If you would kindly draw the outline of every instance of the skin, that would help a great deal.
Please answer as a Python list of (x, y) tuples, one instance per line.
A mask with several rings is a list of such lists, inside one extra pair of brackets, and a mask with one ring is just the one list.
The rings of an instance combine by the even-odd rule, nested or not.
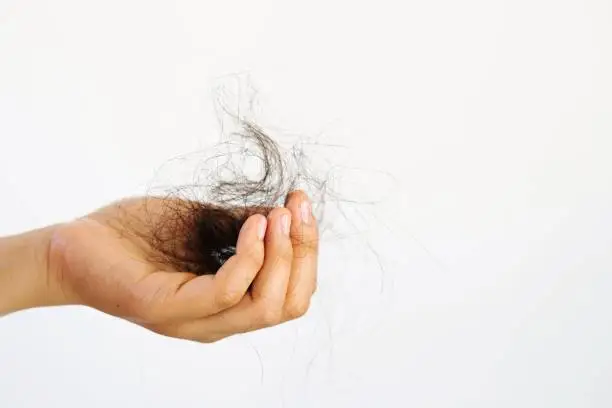
[(84, 305), (130, 321), (162, 335), (208, 343), (234, 335), (276, 325), (299, 317), (307, 313), (317, 280), (318, 229), (307, 195), (299, 190), (289, 194), (284, 206), (273, 209), (267, 217), (257, 214), (250, 216), (241, 229), (235, 253), (214, 275), (197, 276), (191, 273), (177, 271), (149, 260), (146, 241), (119, 228), (127, 215), (134, 219), (143, 219), (143, 203), (151, 204), (151, 198), (134, 198), (120, 201), (76, 220), (0, 239), (0, 315), (36, 307), (68, 305)]

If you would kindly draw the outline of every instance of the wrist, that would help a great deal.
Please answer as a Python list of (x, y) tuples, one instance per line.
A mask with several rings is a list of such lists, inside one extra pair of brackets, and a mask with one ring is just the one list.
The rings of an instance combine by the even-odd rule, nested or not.
[(67, 303), (59, 282), (55, 278), (55, 274), (50, 272), (49, 257), (49, 250), (52, 237), (56, 227), (52, 226), (31, 231), (22, 234), (0, 238), (0, 315), (30, 308), (61, 305)]

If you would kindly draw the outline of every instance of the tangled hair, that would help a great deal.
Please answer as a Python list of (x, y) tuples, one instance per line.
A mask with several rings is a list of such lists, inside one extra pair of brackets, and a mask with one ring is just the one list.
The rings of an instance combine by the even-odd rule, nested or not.
[[(222, 151), (209, 156), (203, 163), (213, 168), (207, 170), (205, 180), (201, 181), (199, 175), (195, 183), (175, 189), (161, 198), (150, 196), (145, 200), (144, 219), (139, 220), (140, 228), (129, 228), (146, 241), (151, 261), (171, 267), (178, 271), (194, 273), (198, 275), (213, 274), (235, 253), (239, 231), (248, 217), (256, 213), (267, 215), (275, 207), (282, 204), (288, 193), (300, 187), (321, 203), (327, 185), (310, 174), (305, 165), (305, 156), (300, 148), (284, 152), (279, 145), (258, 126), (251, 121), (240, 119), (238, 130), (231, 134), (229, 139), (217, 146)], [(249, 165), (254, 163), (258, 174), (254, 177), (247, 174)], [(240, 166), (233, 162), (237, 155), (240, 160)]]

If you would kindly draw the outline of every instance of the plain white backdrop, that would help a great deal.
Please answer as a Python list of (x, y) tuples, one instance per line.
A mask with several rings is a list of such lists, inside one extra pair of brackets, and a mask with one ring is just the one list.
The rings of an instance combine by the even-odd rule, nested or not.
[[(612, 405), (612, 35), (612, 3), (607, 0), (327, 1), (152, 1), (0, 0), (0, 234), (9, 234), (75, 217), (118, 198), (143, 192), (167, 160), (209, 146), (220, 138), (213, 93), (221, 77), (246, 74), (258, 92), (263, 123), (283, 132), (317, 138), (320, 145), (309, 154), (331, 157), (339, 189), (362, 202), (345, 206), (355, 228), (325, 237), (320, 267), (321, 287), (307, 317), (283, 326), (206, 345), (160, 337), (123, 321), (83, 308), (40, 309), (0, 318), (0, 407), (44, 407), (608, 407)], [(376, 206), (363, 203), (382, 198)]]

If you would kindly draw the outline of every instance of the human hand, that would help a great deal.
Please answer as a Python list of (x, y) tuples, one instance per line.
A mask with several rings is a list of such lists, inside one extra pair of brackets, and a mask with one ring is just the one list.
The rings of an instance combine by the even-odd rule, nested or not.
[(82, 304), (128, 320), (160, 334), (203, 342), (212, 342), (232, 335), (275, 325), (301, 316), (308, 310), (317, 279), (318, 229), (307, 195), (301, 191), (294, 191), (288, 195), (285, 206), (272, 209), (267, 216), (256, 214), (250, 216), (240, 230), (235, 253), (213, 274), (199, 276), (192, 272), (178, 270), (150, 258), (151, 247), (143, 236), (130, 234), (125, 226), (125, 219), (143, 220), (144, 202), (148, 205), (148, 213), (158, 217), (168, 216), (162, 211), (155, 212), (155, 208), (162, 208), (165, 199), (138, 198), (120, 201), (77, 220), (57, 226), (50, 238), (48, 261), (48, 278), (61, 292), (62, 304)]

